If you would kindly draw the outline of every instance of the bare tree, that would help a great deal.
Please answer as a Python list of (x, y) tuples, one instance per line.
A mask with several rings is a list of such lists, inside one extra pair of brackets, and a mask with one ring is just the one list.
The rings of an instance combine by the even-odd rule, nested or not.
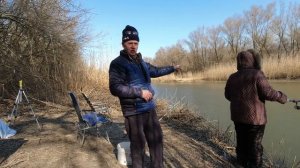
[[(217, 63), (226, 58), (232, 59), (236, 56), (238, 52), (247, 48), (253, 48), (259, 51), (261, 55), (274, 56), (275, 54), (279, 60), (284, 52), (287, 56), (291, 53), (294, 55), (298, 54), (300, 50), (300, 4), (291, 2), (287, 11), (283, 3), (281, 3), (279, 13), (276, 12), (276, 3), (269, 3), (266, 7), (256, 6), (252, 6), (249, 10), (244, 12), (242, 16), (234, 16), (229, 18), (224, 21), (223, 25), (217, 27), (207, 28), (203, 27), (197, 29), (189, 34), (188, 38), (185, 42), (188, 49), (185, 54), (181, 54), (186, 58), (181, 60), (187, 60), (188, 67), (186, 66), (187, 70), (194, 72), (201, 71), (208, 67), (212, 64)], [(173, 60), (174, 58), (168, 56), (174, 55), (174, 46), (170, 48), (161, 48), (156, 55), (156, 61), (161, 61)], [(180, 57), (175, 59), (180, 61)]]
[(299, 4), (295, 4), (291, 3), (289, 7), (289, 11), (288, 18), (289, 16), (288, 27), (288, 33), (290, 44), (291, 52), (293, 55), (297, 54), (298, 51), (299, 53), (300, 45), (300, 29), (299, 25), (300, 21), (300, 6)]
[(221, 26), (217, 26), (219, 27), (213, 27), (209, 29), (208, 30), (208, 42), (210, 49), (211, 47), (212, 53), (212, 61), (215, 62), (219, 63), (222, 59), (224, 57), (224, 53), (221, 52), (225, 49), (225, 44), (224, 37), (222, 35), (222, 30)]
[(191, 33), (190, 32), (189, 39), (185, 41), (189, 48), (190, 56), (192, 57), (193, 61), (192, 68), (194, 72), (203, 70), (206, 67), (207, 63), (207, 55), (208, 43), (208, 39), (206, 33), (206, 29), (204, 28), (198, 28), (197, 30)]
[(230, 48), (230, 50), (229, 54), (233, 57), (235, 57), (243, 45), (242, 36), (244, 32), (245, 26), (243, 18), (239, 16), (234, 16), (236, 17), (231, 17), (225, 20), (223, 24), (222, 30), (224, 34), (226, 41)]
[(167, 48), (165, 48), (161, 47), (156, 53), (155, 56), (154, 61), (153, 59), (154, 64), (158, 66), (165, 65), (168, 63), (168, 59), (167, 61), (168, 57), (167, 59), (168, 52)]
[(169, 64), (175, 65), (180, 64), (182, 68), (186, 70), (188, 66), (186, 62), (189, 60), (185, 60), (187, 53), (184, 48), (183, 45), (183, 43), (179, 41), (176, 45), (169, 47), (164, 48), (160, 48), (155, 57), (153, 61), (154, 64), (158, 66), (171, 65)]
[(275, 3), (270, 3), (272, 4), (267, 5), (266, 10), (261, 7), (257, 6), (252, 6), (251, 10), (245, 12), (245, 20), (248, 20), (245, 22), (246, 26), (246, 30), (249, 36), (251, 37), (252, 41), (253, 48), (258, 50), (262, 53), (264, 50), (270, 57), (270, 52), (268, 48), (268, 43), (270, 42), (269, 38), (271, 37), (269, 31), (271, 20), (274, 15), (275, 5)]
[(281, 54), (282, 56), (282, 51), (283, 49), (286, 55), (288, 54), (288, 46), (286, 34), (287, 30), (288, 16), (283, 2), (282, 4), (281, 2), (280, 7), (279, 15), (274, 17), (274, 18), (272, 21), (272, 25), (270, 26), (270, 30), (274, 33), (275, 37), (275, 41), (273, 42), (276, 42), (277, 46), (276, 50), (278, 59), (280, 59)]
[(28, 89), (34, 91), (34, 94), (44, 99), (55, 101), (56, 97), (64, 93), (73, 86), (73, 82), (78, 79), (77, 75), (82, 77), (83, 71), (78, 69), (84, 63), (80, 52), (81, 46), (86, 38), (84, 33), (78, 30), (85, 11), (82, 11), (67, 0), (54, 0), (50, 1), (44, 0), (12, 0), (10, 1), (1, 1), (0, 12), (0, 44), (0, 72), (2, 77), (0, 82), (6, 84), (8, 89), (13, 92), (17, 89), (17, 81), (23, 79)]

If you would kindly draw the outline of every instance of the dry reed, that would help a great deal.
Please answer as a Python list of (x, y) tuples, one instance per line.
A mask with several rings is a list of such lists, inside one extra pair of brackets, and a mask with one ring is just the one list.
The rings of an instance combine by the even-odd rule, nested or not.
[[(294, 57), (290, 56), (279, 59), (275, 59), (270, 57), (268, 58), (263, 59), (262, 63), (263, 61), (262, 69), (268, 79), (296, 79), (300, 77), (300, 56), (296, 56)], [(236, 64), (237, 63), (233, 62), (231, 63), (227, 63), (214, 66), (206, 70), (203, 74), (203, 79), (208, 80), (224, 80), (228, 79), (229, 75), (235, 72), (236, 70)]]
[[(262, 59), (262, 69), (268, 79), (296, 79), (300, 78), (300, 55), (295, 56), (287, 56), (279, 59), (272, 57)], [(236, 66), (236, 62), (228, 62), (220, 64), (214, 65), (208, 68), (204, 72), (198, 73), (191, 73), (191, 72), (180, 74), (181, 73), (174, 75), (174, 74), (158, 78), (153, 81), (164, 82), (175, 81), (180, 82), (184, 81), (182, 82), (201, 80), (227, 81), (229, 75), (237, 71)]]
[(281, 58), (280, 60), (276, 59), (268, 58), (263, 60), (263, 70), (266, 75), (269, 79), (296, 79), (300, 77), (300, 57), (299, 55), (295, 57), (290, 57), (292, 56)]

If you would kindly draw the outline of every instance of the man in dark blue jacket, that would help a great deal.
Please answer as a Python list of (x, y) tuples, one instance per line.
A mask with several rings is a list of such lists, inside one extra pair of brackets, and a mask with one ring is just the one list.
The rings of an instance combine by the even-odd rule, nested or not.
[(127, 25), (122, 32), (122, 40), (123, 50), (120, 51), (120, 56), (119, 56), (111, 62), (109, 70), (109, 85), (111, 93), (119, 98), (123, 114), (125, 118), (125, 127), (131, 143), (130, 147), (131, 149), (132, 162), (133, 168), (140, 168), (144, 167), (144, 155), (145, 143), (147, 142), (149, 148), (151, 160), (151, 167), (163, 167), (163, 139), (162, 132), (155, 109), (155, 103), (153, 99), (154, 91), (151, 85), (151, 78), (158, 77), (169, 74), (179, 69), (180, 65), (162, 67), (158, 68), (144, 61), (140, 53), (137, 53), (139, 42), (138, 32), (134, 27)]

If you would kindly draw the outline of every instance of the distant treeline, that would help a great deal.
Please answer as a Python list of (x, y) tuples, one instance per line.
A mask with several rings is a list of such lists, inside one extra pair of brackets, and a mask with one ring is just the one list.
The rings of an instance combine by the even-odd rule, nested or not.
[(221, 63), (230, 62), (234, 61), (236, 56), (239, 51), (251, 48), (255, 49), (260, 53), (262, 57), (267, 58), (272, 57), (277, 60), (286, 57), (293, 57), (300, 53), (300, 7), (299, 3), (292, 3), (286, 4), (283, 2), (279, 4), (271, 3), (265, 7), (259, 6), (252, 6), (248, 11), (244, 11), (242, 15), (236, 15), (225, 20), (222, 25), (211, 27), (202, 27), (190, 33), (187, 39), (179, 41), (173, 46), (161, 48), (156, 52), (154, 59), (147, 59), (157, 65), (164, 65), (172, 63), (181, 65), (184, 72), (201, 72), (209, 67), (217, 65)]
[[(4, 87), (8, 94), (15, 95), (18, 89), (18, 81), (23, 80), (25, 89), (32, 95), (43, 100), (60, 101), (61, 95), (66, 95), (67, 91), (83, 89), (87, 87), (94, 87), (107, 84), (107, 76), (103, 75), (92, 66), (87, 64), (83, 56), (83, 47), (90, 38), (87, 33), (87, 12), (69, 0), (0, 0), (0, 84), (4, 84)], [(182, 65), (183, 70), (189, 72), (200, 72), (212, 66), (220, 63), (233, 61), (237, 53), (243, 49), (254, 48), (260, 52), (263, 57), (272, 57), (280, 59), (284, 57), (292, 57), (299, 54), (300, 46), (300, 5), (296, 3), (291, 3), (287, 5), (283, 3), (277, 5), (280, 9), (276, 9), (276, 3), (271, 3), (265, 7), (253, 6), (249, 11), (245, 11), (242, 15), (229, 18), (224, 21), (223, 25), (208, 28), (202, 27), (190, 33), (188, 39), (180, 41), (173, 46), (162, 48), (157, 52), (155, 57), (152, 61), (157, 65), (164, 65), (172, 63)], [(96, 61), (90, 60), (91, 64)]]
[(18, 89), (18, 81), (22, 79), (26, 89), (34, 96), (44, 100), (56, 101), (60, 101), (59, 97), (66, 94), (68, 90), (74, 90), (84, 86), (83, 82), (88, 82), (87, 67), (82, 56), (81, 49), (83, 44), (87, 39), (87, 35), (81, 30), (85, 30), (85, 12), (77, 6), (73, 4), (68, 0), (0, 0), (0, 83), (4, 85), (5, 89), (8, 93), (13, 95)]

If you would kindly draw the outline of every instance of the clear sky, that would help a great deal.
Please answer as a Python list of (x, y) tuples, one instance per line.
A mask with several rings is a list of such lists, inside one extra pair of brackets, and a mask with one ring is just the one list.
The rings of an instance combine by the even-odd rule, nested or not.
[[(101, 52), (101, 57), (104, 56), (110, 60), (118, 55), (120, 50), (122, 49), (121, 42), (122, 31), (126, 25), (133, 25), (139, 32), (140, 41), (139, 50), (144, 57), (153, 57), (160, 47), (168, 47), (177, 43), (178, 40), (187, 39), (190, 33), (201, 27), (208, 27), (222, 25), (227, 18), (237, 15), (242, 15), (244, 11), (250, 10), (251, 6), (256, 5), (266, 7), (267, 4), (274, 2), (278, 5), (282, 1), (276, 0), (149, 0), (147, 1), (137, 0), (77, 0), (81, 7), (89, 10), (90, 14), (89, 33), (94, 34), (100, 33), (103, 35), (94, 39), (96, 41), (93, 45), (93, 49), (96, 53)], [(283, 0), (287, 6), (289, 2), (299, 2), (300, 0)], [(101, 48), (99, 42), (101, 42), (102, 46)]]

